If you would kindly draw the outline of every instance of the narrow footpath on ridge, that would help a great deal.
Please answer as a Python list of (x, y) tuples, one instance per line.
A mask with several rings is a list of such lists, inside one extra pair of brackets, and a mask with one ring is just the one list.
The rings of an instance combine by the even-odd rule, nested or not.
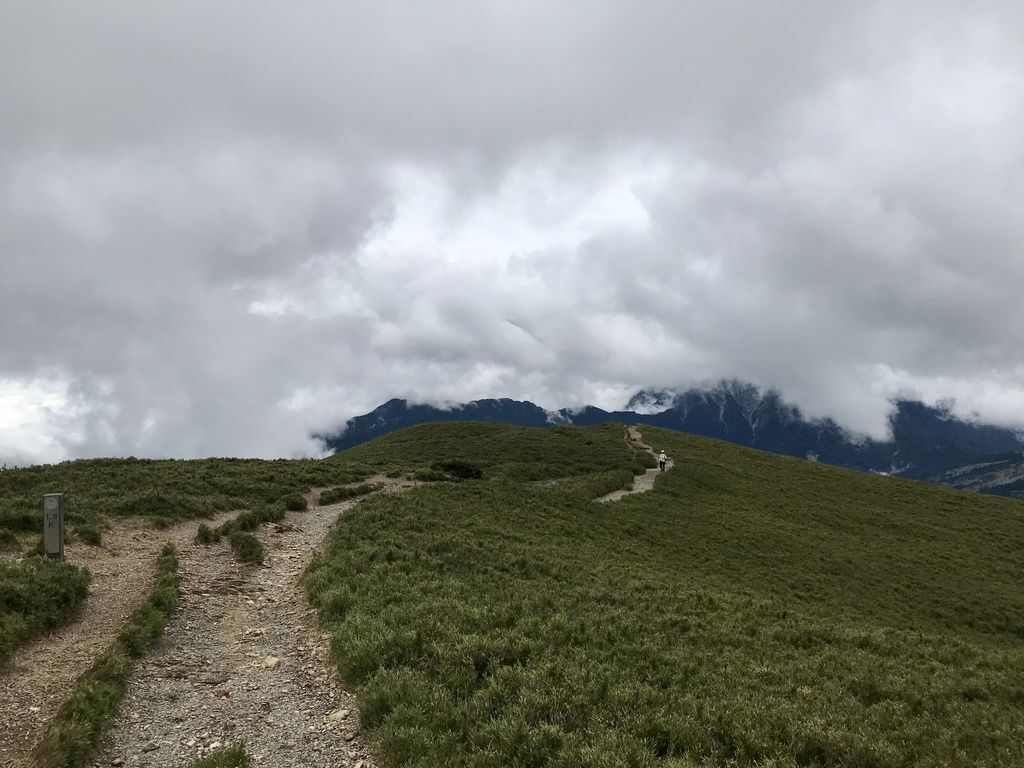
[[(191, 546), (181, 552), (182, 599), (160, 642), (139, 665), (131, 681), (117, 722), (108, 731), (93, 766), (178, 768), (221, 747), (243, 742), (256, 765), (271, 768), (318, 766), (370, 768), (377, 763), (361, 735), (355, 696), (341, 688), (330, 658), (329, 635), (322, 630), (303, 590), (302, 575), (339, 515), (360, 502), (360, 498), (320, 507), (316, 490), (308, 495), (309, 510), (288, 513), (282, 522), (268, 524), (257, 532), (268, 553), (263, 566), (240, 564), (225, 545)], [(417, 484), (411, 481), (374, 477), (363, 482), (378, 484), (383, 493), (401, 492)]]
[[(662, 472), (657, 466), (646, 470), (643, 474), (635, 476), (631, 488), (616, 490), (597, 499), (598, 502), (612, 502), (617, 501), (627, 496), (646, 492), (653, 489), (657, 478)], [(638, 428), (633, 425), (627, 425), (625, 439), (628, 445), (635, 449), (647, 452), (657, 459), (658, 453), (645, 442)], [(670, 457), (666, 463), (665, 473), (670, 471), (675, 464)]]

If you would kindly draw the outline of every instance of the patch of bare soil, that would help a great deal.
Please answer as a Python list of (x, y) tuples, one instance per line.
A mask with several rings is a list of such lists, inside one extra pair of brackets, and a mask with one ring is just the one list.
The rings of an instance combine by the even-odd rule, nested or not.
[[(282, 523), (269, 524), (256, 533), (268, 551), (267, 561), (260, 567), (238, 564), (225, 544), (185, 548), (181, 556), (182, 602), (159, 644), (140, 664), (130, 684), (119, 721), (112, 727), (94, 764), (177, 768), (218, 748), (242, 741), (259, 766), (371, 766), (376, 762), (371, 749), (360, 733), (356, 699), (340, 686), (329, 658), (329, 636), (322, 632), (304, 594), (300, 578), (316, 550), (323, 544), (337, 516), (360, 501), (356, 499), (329, 506), (311, 506), (309, 511), (289, 513)], [(384, 485), (382, 492), (397, 492), (413, 484), (380, 477), (368, 481)]]
[(131, 521), (117, 521), (105, 535), (103, 547), (73, 543), (66, 545), (66, 561), (89, 569), (92, 575), (88, 597), (75, 621), (46, 636), (36, 639), (17, 652), (10, 667), (0, 674), (0, 764), (6, 768), (21, 768), (32, 764), (30, 754), (50, 721), (98, 656), (112, 644), (129, 618), (142, 604), (153, 585), (156, 559), (165, 543), (170, 542), (182, 549), (194, 537), (200, 520), (166, 530), (146, 529)]
[[(631, 488), (617, 490), (596, 499), (600, 502), (613, 502), (630, 495), (647, 492), (653, 489), (657, 478), (662, 472), (659, 467), (646, 470), (644, 474), (635, 476)], [(625, 438), (628, 444), (637, 449), (645, 451), (657, 458), (658, 454), (650, 446), (645, 443), (641, 434), (635, 426), (629, 425), (627, 429)], [(666, 463), (665, 473), (670, 471), (675, 463), (670, 457)]]

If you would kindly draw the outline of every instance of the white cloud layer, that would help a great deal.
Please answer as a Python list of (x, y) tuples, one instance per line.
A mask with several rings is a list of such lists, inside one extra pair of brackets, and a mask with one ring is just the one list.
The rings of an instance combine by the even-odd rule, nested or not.
[(263, 3), (24, 3), (5, 3), (0, 16), (0, 461), (40, 461), (82, 456), (316, 455), (320, 448), (309, 436), (396, 395), (440, 402), (509, 395), (552, 407), (595, 404), (617, 408), (639, 386), (678, 386), (727, 375), (778, 388), (812, 415), (832, 415), (848, 428), (882, 436), (892, 396), (955, 399), (959, 413), (1024, 427), (1024, 215), (1024, 14), (1017, 3), (614, 3), (281, 4)]

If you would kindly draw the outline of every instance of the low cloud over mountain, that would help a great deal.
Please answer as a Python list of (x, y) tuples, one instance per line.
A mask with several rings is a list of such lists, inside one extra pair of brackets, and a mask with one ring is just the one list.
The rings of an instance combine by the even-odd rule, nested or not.
[(779, 389), (807, 415), (885, 440), (895, 399), (953, 400), (956, 415), (1008, 426), (1023, 426), (1024, 220), (1017, 209), (1024, 190), (1024, 16), (1020, 3), (606, 2), (423, 5), (223, 2), (142, 4), (116, 1), (99, 4), (14, 3), (0, 8), (0, 264), (0, 461), (49, 461), (82, 456), (318, 455), (311, 431), (339, 426), (392, 396), (431, 403), (508, 396), (554, 408), (591, 404), (612, 410), (643, 386), (661, 388), (732, 376)]

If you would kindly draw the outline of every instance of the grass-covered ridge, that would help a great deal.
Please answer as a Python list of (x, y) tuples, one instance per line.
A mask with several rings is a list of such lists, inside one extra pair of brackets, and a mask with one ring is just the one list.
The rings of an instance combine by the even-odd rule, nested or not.
[[(368, 499), (341, 518), (328, 550), (309, 571), (307, 588), (332, 636), (342, 677), (361, 686), (363, 720), (378, 732), (391, 765), (526, 766), (1011, 766), (1024, 761), (1024, 504), (836, 469), (670, 431), (642, 428), (653, 448), (666, 449), (677, 465), (648, 493), (603, 506), (590, 501), (601, 478), (635, 461), (619, 427), (539, 431), (496, 425), (445, 425), (408, 429), (345, 453), (337, 458), (427, 464), (444, 456), (477, 461), (485, 468), (482, 480)], [(532, 481), (570, 478), (554, 485)]]
[[(508, 431), (497, 424), (455, 424), (455, 433), (446, 425), (425, 425), (397, 434), (386, 446), (371, 443), (325, 460), (279, 460), (233, 459), (169, 460), (111, 459), (82, 460), (19, 468), (0, 468), (0, 546), (16, 551), (24, 545), (16, 537), (41, 532), (41, 499), (45, 493), (64, 492), (69, 535), (93, 537), (110, 518), (127, 517), (144, 518), (161, 525), (210, 516), (219, 511), (263, 508), (268, 505), (304, 509), (303, 494), (314, 488), (332, 488), (354, 484), (375, 473), (397, 475), (431, 471), (440, 478), (455, 477), (478, 466), (513, 478), (542, 480), (601, 470), (624, 470), (614, 429), (596, 444), (593, 437), (580, 437), (570, 429), (555, 427), (548, 434), (532, 429), (517, 437), (515, 451), (507, 451)], [(335, 490), (342, 497), (349, 497), (346, 492)]]
[(382, 471), (427, 468), (451, 462), (463, 462), (482, 468), (485, 477), (522, 481), (539, 481), (580, 476), (635, 467), (636, 473), (651, 465), (646, 454), (635, 454), (625, 445), (623, 427), (613, 424), (592, 428), (556, 427), (545, 429), (532, 429), (493, 423), (465, 422), (446, 422), (420, 425), (388, 434), (383, 438), (340, 453), (326, 461), (374, 466)]
[(257, 460), (235, 459), (171, 460), (97, 459), (0, 470), (0, 531), (41, 532), (41, 499), (45, 493), (60, 492), (65, 494), (69, 533), (75, 535), (111, 517), (136, 517), (149, 519), (159, 524), (175, 523), (185, 519), (209, 516), (219, 511), (249, 508), (264, 504), (289, 503), (312, 487), (334, 485), (358, 481), (369, 471), (350, 462), (304, 460)]

